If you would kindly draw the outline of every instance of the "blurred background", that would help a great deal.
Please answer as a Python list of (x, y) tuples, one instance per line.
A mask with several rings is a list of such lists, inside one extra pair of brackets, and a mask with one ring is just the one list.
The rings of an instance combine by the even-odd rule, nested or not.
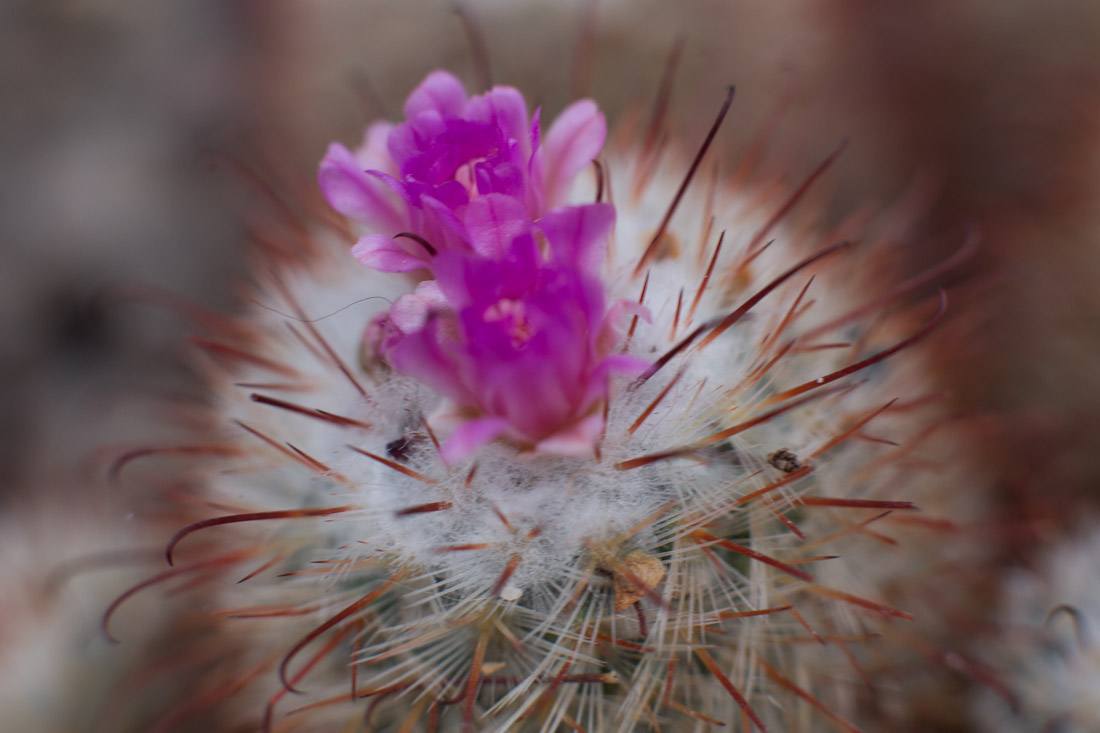
[[(0, 720), (8, 730), (72, 730), (71, 715), (99, 690), (92, 670), (109, 661), (95, 634), (96, 609), (127, 583), (127, 571), (76, 578), (76, 592), (28, 590), (59, 564), (111, 548), (134, 547), (121, 563), (143, 573), (150, 541), (130, 520), (142, 501), (139, 485), (105, 482), (96, 456), (103, 447), (158, 435), (158, 415), (143, 406), (148, 395), (193, 395), (198, 387), (179, 355), (189, 325), (155, 293), (167, 292), (204, 307), (231, 310), (257, 208), (232, 160), (256, 161), (258, 169), (307, 180), (329, 140), (357, 143), (363, 123), (377, 117), (397, 118), (404, 95), (430, 68), (448, 67), (477, 87), (487, 68), (494, 82), (518, 85), (551, 115), (578, 93), (593, 95), (613, 120), (654, 97), (671, 52), (681, 47), (670, 109), (674, 129), (693, 142), (707, 129), (728, 83), (739, 90), (721, 145), (732, 161), (763, 135), (763, 167), (797, 181), (844, 138), (850, 144), (825, 185), (834, 212), (885, 206), (918, 189), (930, 204), (911, 252), (914, 269), (956, 250), (966, 226), (983, 232), (972, 291), (958, 302), (972, 325), (943, 358), (943, 374), (961, 405), (1011, 416), (987, 455), (1001, 477), (1001, 521), (1028, 526), (1006, 560), (1026, 563), (1033, 540), (1052, 537), (1094, 504), (1100, 463), (1094, 448), (1100, 427), (1100, 30), (1100, 5), (1092, 0), (935, 0), (919, 3), (854, 0), (568, 0), (325, 0), (170, 0), (9, 0), (0, 7), (0, 242), (0, 575), (10, 593), (0, 625)], [(165, 622), (152, 607), (148, 635)], [(70, 620), (83, 608), (92, 622)]]

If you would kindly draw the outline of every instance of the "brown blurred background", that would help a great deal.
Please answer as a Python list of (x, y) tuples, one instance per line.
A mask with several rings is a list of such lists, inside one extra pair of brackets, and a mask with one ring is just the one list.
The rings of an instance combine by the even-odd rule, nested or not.
[[(82, 551), (144, 542), (126, 520), (141, 499), (138, 487), (104, 485), (89, 458), (98, 447), (156, 433), (158, 416), (141, 407), (144, 395), (184, 393), (196, 389), (178, 354), (188, 324), (168, 310), (118, 296), (134, 286), (163, 288), (203, 305), (233, 308), (232, 287), (242, 270), (246, 225), (257, 214), (238, 181), (213, 162), (224, 152), (307, 177), (330, 138), (354, 143), (365, 120), (399, 116), (401, 99), (426, 71), (444, 65), (476, 86), (479, 69), (455, 4), (444, 0), (177, 0), (9, 0), (0, 10), (0, 221), (4, 245), (0, 281), (0, 528), (4, 570), (18, 581)], [(913, 268), (956, 250), (965, 225), (983, 232), (974, 295), (959, 300), (974, 324), (943, 362), (961, 403), (1012, 416), (989, 459), (1002, 465), (1005, 517), (1044, 518), (1051, 531), (1093, 498), (1100, 460), (1091, 449), (1100, 424), (1100, 4), (1089, 0), (932, 0), (920, 3), (861, 0), (696, 1), (671, 3), (654, 0), (467, 0), (461, 6), (483, 36), (494, 82), (516, 84), (551, 114), (585, 87), (614, 118), (653, 97), (672, 47), (684, 43), (673, 96), (672, 122), (692, 142), (709, 124), (727, 83), (739, 91), (722, 143), (732, 158), (765, 129), (767, 167), (797, 181), (843, 138), (851, 143), (825, 184), (835, 211), (890, 204), (918, 184), (931, 192), (931, 207), (914, 241)], [(26, 718), (0, 708), (0, 721), (24, 720), (22, 730), (55, 730), (64, 706), (42, 712), (81, 683), (55, 679)], [(8, 640), (28, 639), (51, 622), (37, 610), (21, 621), (8, 614)]]

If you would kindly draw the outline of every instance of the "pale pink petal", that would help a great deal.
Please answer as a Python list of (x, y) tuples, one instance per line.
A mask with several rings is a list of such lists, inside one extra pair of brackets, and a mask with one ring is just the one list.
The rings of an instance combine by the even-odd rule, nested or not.
[(425, 112), (434, 112), (443, 117), (460, 116), (466, 103), (466, 92), (461, 82), (453, 75), (445, 71), (437, 70), (430, 73), (409, 96), (405, 103), (404, 110), (407, 119), (412, 119)]
[(633, 300), (620, 299), (614, 302), (609, 309), (605, 317), (604, 324), (616, 327), (622, 324), (619, 322), (627, 316), (636, 316), (648, 324), (653, 322), (652, 316), (648, 307)]
[(334, 143), (329, 148), (320, 166), (318, 180), (321, 190), (332, 207), (339, 212), (369, 226), (387, 231), (394, 231), (399, 227), (401, 219), (392, 197), (375, 177), (367, 175), (350, 151), (342, 145)]
[(405, 186), (398, 178), (382, 170), (374, 169), (369, 169), (364, 172), (369, 178), (384, 186), (396, 196), (404, 200), (408, 203), (410, 199), (410, 195)]
[(518, 199), (501, 194), (493, 193), (474, 199), (468, 206), (464, 217), (466, 229), (475, 252), (481, 256), (493, 258), (502, 257), (515, 237), (525, 232), (529, 226), (526, 208)]
[(407, 294), (398, 298), (394, 303), (389, 312), (391, 322), (404, 333), (412, 333), (422, 329), (427, 320), (429, 310), (428, 305), (413, 294)]
[(412, 255), (399, 244), (390, 238), (382, 235), (368, 235), (361, 238), (352, 249), (352, 255), (363, 264), (372, 269), (387, 272), (407, 272), (428, 267), (428, 263), (425, 259)]
[(446, 463), (454, 464), (473, 454), (482, 446), (500, 435), (508, 426), (508, 420), (498, 417), (485, 417), (464, 422), (445, 440), (441, 447), (441, 456)]
[(622, 336), (623, 328), (627, 316), (636, 317), (648, 324), (653, 322), (651, 313), (647, 307), (634, 301), (622, 299), (613, 303), (605, 315), (602, 322), (596, 332), (596, 337), (594, 345), (597, 352), (605, 353), (614, 349)]
[(414, 292), (416, 296), (432, 307), (440, 308), (445, 307), (447, 303), (443, 293), (438, 284), (435, 280), (425, 280), (417, 285)]
[[(413, 127), (413, 119), (394, 126), (387, 138), (387, 151), (394, 163), (393, 168), (399, 171), (405, 163), (419, 152), (417, 131)], [(435, 113), (424, 113), (418, 117), (423, 127), (427, 126), (422, 118), (434, 115), (438, 117)]]
[(544, 206), (551, 208), (561, 203), (576, 175), (587, 166), (599, 153), (606, 138), (606, 122), (604, 116), (592, 100), (580, 100), (567, 107), (552, 125), (538, 154), (542, 161), (540, 166), (543, 173)]
[(614, 374), (630, 376), (638, 376), (651, 366), (651, 362), (642, 358), (624, 354), (619, 354), (606, 357), (597, 365), (593, 378)]
[(413, 293), (403, 295), (397, 299), (391, 307), (389, 314), (391, 320), (395, 326), (405, 333), (411, 333), (421, 330), (426, 322), (429, 314), (432, 310), (446, 307), (446, 302), (436, 282), (430, 280), (419, 283)]
[(587, 457), (593, 454), (596, 443), (600, 438), (604, 425), (604, 421), (601, 413), (584, 418), (568, 428), (552, 435), (537, 444), (534, 450), (538, 453), (577, 457)]
[(393, 174), (397, 172), (389, 153), (387, 139), (394, 127), (390, 122), (381, 121), (370, 124), (365, 130), (362, 144), (354, 151), (354, 155), (362, 170), (374, 169)]

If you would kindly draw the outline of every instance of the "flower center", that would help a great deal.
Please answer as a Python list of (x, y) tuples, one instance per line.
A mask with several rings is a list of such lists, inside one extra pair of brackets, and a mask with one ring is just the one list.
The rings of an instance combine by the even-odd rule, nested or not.
[(533, 335), (533, 329), (527, 319), (525, 304), (521, 300), (503, 298), (485, 310), (484, 318), (488, 322), (498, 322), (508, 320), (507, 328), (514, 347), (521, 348), (526, 345)]

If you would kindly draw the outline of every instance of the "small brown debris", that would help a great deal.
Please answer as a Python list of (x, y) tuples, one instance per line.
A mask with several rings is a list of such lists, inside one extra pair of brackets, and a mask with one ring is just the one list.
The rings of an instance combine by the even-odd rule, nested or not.
[(409, 433), (386, 444), (386, 454), (391, 458), (401, 463), (407, 463), (413, 451), (426, 441), (423, 435), (415, 433)]
[[(620, 562), (627, 572), (613, 574), (614, 605), (615, 611), (622, 611), (633, 605), (659, 585), (666, 573), (666, 569), (659, 559), (640, 550), (635, 550), (626, 555)], [(638, 588), (637, 580), (645, 584), (646, 588)]]
[(791, 473), (799, 469), (802, 465), (797, 455), (793, 452), (787, 449), (781, 449), (776, 451), (768, 456), (768, 463), (774, 467), (786, 473)]

